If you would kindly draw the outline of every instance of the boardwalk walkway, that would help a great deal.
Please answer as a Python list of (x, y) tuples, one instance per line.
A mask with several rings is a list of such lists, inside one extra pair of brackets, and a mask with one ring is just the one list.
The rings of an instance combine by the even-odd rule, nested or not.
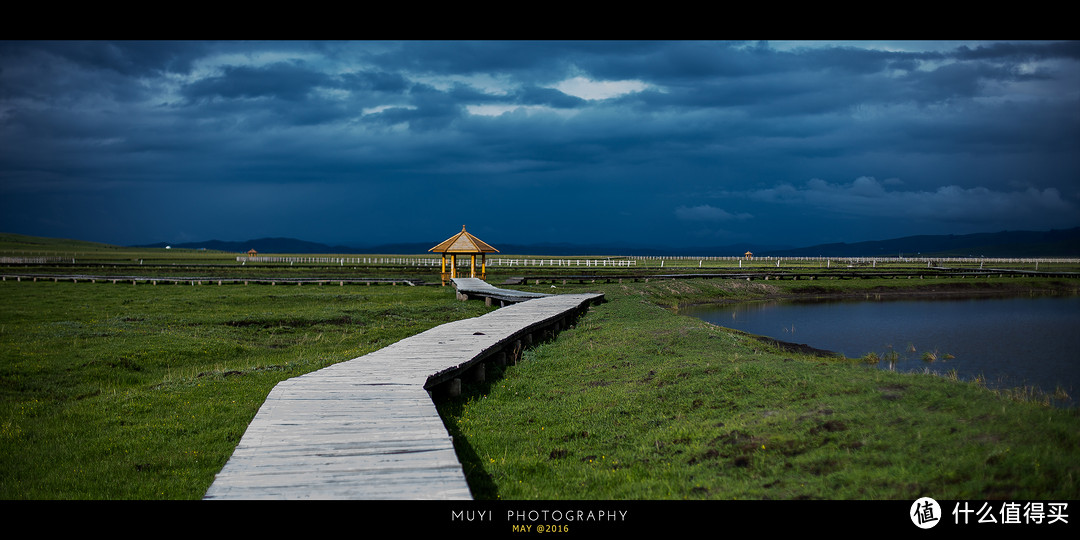
[(492, 305), (496, 301), (503, 305), (520, 302), (532, 299), (545, 297), (553, 295), (542, 293), (533, 293), (507, 289), (497, 288), (478, 278), (451, 278), (452, 282), (457, 291), (458, 299), (467, 300), (475, 297), (484, 298), (487, 305)]
[(472, 498), (450, 437), (431, 398), (459, 391), (462, 379), (482, 379), (486, 362), (514, 362), (523, 348), (568, 326), (593, 303), (603, 300), (602, 294), (569, 294), (538, 298), (510, 305), (476, 318), (448, 323), (400, 341), (370, 354), (279, 383), (270, 393), (232, 455), (203, 498), (210, 499), (466, 499)]

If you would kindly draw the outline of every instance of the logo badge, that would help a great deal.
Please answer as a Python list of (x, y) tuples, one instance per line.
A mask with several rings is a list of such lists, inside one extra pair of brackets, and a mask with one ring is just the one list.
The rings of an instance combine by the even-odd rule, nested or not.
[(914, 524), (918, 527), (924, 529), (928, 529), (934, 527), (940, 520), (942, 516), (940, 506), (934, 499), (927, 497), (922, 497), (915, 501), (910, 507), (909, 516)]

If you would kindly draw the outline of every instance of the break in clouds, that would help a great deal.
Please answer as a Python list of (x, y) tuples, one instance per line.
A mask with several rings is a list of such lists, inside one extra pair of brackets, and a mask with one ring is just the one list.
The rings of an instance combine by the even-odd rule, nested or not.
[(285, 236), (332, 244), (441, 240), (464, 225), (491, 243), (636, 241), (669, 245), (744, 242), (797, 245), (914, 235), (1068, 228), (1079, 224), (1080, 48), (1076, 42), (741, 43), (737, 42), (64, 42), (0, 43), (0, 231), (123, 243)]

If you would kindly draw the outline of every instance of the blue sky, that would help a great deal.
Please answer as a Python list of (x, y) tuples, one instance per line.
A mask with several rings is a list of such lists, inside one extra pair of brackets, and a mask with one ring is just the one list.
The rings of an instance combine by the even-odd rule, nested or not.
[(1080, 42), (962, 42), (484, 41), (0, 42), (0, 231), (122, 244), (287, 237), (326, 243), (440, 242), (465, 226), (488, 243), (618, 243), (640, 246), (806, 245), (883, 239), (911, 235), (1059, 229), (1080, 226)]

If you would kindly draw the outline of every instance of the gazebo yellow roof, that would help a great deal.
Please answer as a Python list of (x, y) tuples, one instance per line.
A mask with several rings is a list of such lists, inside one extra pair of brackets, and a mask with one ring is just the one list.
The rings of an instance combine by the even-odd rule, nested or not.
[(463, 224), (462, 231), (434, 247), (428, 250), (431, 252), (452, 253), (498, 253), (498, 250), (467, 232)]

